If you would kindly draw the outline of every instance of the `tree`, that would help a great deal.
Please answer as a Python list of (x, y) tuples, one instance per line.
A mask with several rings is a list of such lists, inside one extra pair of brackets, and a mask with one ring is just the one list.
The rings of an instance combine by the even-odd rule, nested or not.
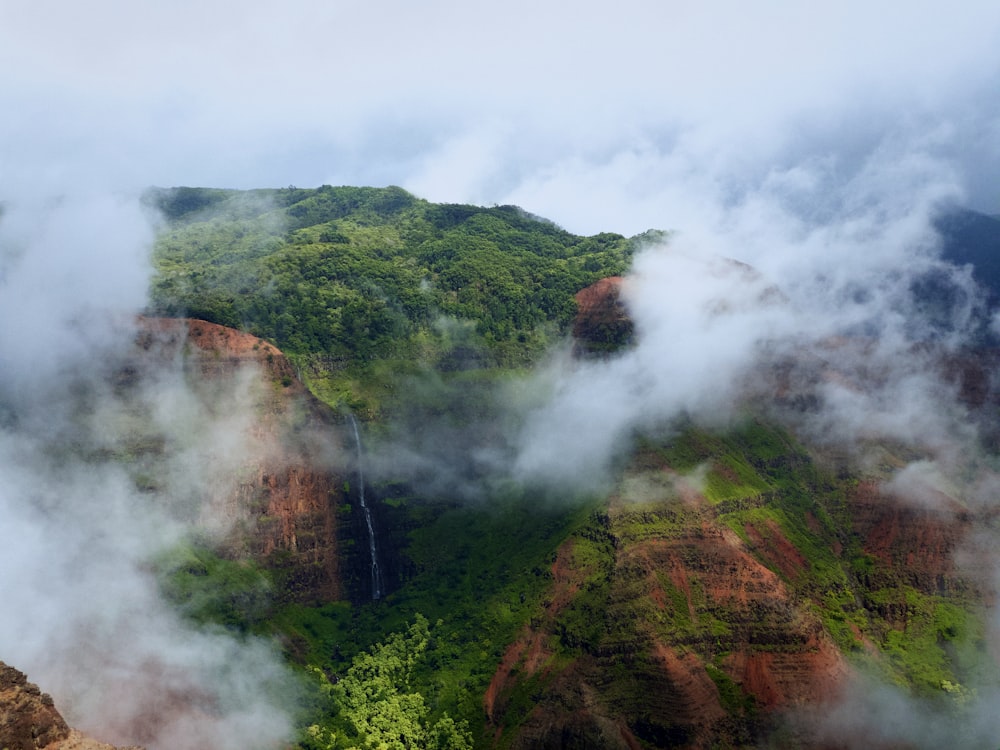
[(430, 723), (430, 709), (421, 693), (410, 690), (410, 681), (414, 667), (423, 657), (430, 641), (429, 623), (425, 617), (417, 613), (415, 621), (405, 633), (395, 633), (369, 651), (356, 656), (346, 674), (337, 684), (331, 686), (319, 669), (312, 670), (325, 684), (325, 688), (337, 705), (341, 719), (349, 726), (348, 737), (342, 737), (349, 745), (339, 744), (341, 737), (330, 730), (316, 725), (307, 730), (307, 743), (312, 748), (352, 747), (385, 750), (472, 750), (472, 738), (466, 721), (456, 722), (445, 712), (435, 723)]

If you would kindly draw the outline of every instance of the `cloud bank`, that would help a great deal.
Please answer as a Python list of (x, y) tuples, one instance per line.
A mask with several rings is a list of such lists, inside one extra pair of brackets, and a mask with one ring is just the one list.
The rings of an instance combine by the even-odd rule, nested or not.
[[(232, 393), (217, 417), (204, 412), (185, 383), (178, 363), (164, 362), (161, 370), (132, 387), (136, 314), (145, 303), (151, 228), (136, 202), (101, 195), (63, 196), (40, 205), (9, 204), (0, 223), (0, 401), (0, 511), (5, 541), (0, 552), (0, 582), (4, 614), (0, 619), (0, 654), (51, 691), (70, 723), (106, 740), (159, 748), (266, 748), (279, 746), (291, 733), (288, 708), (296, 693), (272, 644), (192, 627), (161, 596), (151, 560), (198, 531), (225, 528), (222, 517), (211, 518), (211, 497), (231, 493), (252, 414), (246, 393)], [(151, 450), (157, 455), (153, 466), (134, 459)]]
[(774, 1), (751, 7), (725, 0), (693, 4), (631, 0), (612, 9), (596, 1), (577, 4), (572, 12), (520, 1), (497, 7), (438, 0), (415, 7), (391, 0), (369, 3), (298, 0), (279, 7), (261, 0), (138, 6), (119, 0), (101, 0), (73, 10), (50, 0), (0, 3), (0, 65), (17, 73), (0, 82), (0, 100), (9, 114), (0, 125), (4, 181), (44, 183), (91, 182), (114, 187), (189, 184), (232, 187), (335, 184), (400, 184), (432, 200), (518, 203), (577, 232), (624, 231), (685, 224), (687, 184), (700, 183), (732, 197), (776, 168), (783, 171), (813, 159), (834, 158), (848, 169), (887, 139), (933, 134), (935, 151), (956, 164), (973, 207), (995, 211), (1000, 205), (997, 152), (1000, 10), (984, 0), (964, 4), (960, 12), (932, 3), (845, 3), (801, 10)]
[[(530, 417), (517, 467), (528, 477), (596, 481), (636, 430), (659, 429), (681, 415), (721, 425), (738, 416), (756, 390), (772, 401), (780, 390), (804, 390), (815, 402), (808, 413), (795, 415), (800, 427), (819, 439), (848, 441), (876, 437), (928, 443), (955, 437), (965, 416), (940, 372), (939, 358), (966, 345), (975, 329), (980, 296), (968, 272), (938, 258), (940, 239), (933, 225), (936, 212), (963, 194), (951, 165), (922, 152), (918, 144), (887, 144), (868, 156), (848, 175), (832, 158), (771, 171), (757, 186), (723, 204), (689, 186), (689, 198), (697, 197), (700, 210), (662, 246), (649, 247), (638, 255), (622, 293), (636, 324), (637, 346), (608, 362), (563, 363), (551, 384), (552, 400)], [(917, 289), (928, 277), (950, 290), (951, 305), (929, 311)], [(781, 367), (793, 366), (782, 384), (776, 376)], [(594, 469), (582, 477), (577, 466)]]

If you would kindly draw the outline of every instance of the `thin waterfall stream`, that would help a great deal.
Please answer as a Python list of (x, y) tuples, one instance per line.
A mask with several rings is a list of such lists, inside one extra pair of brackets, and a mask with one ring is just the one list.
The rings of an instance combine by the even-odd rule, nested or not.
[(378, 559), (375, 528), (372, 517), (371, 510), (366, 501), (366, 496), (363, 466), (363, 449), (357, 421), (353, 414), (348, 414), (352, 426), (355, 439), (357, 456), (356, 460), (358, 487), (358, 498), (368, 531), (370, 557), (371, 561), (370, 569), (371, 573), (372, 599), (377, 600), (381, 598), (383, 591), (383, 581)]

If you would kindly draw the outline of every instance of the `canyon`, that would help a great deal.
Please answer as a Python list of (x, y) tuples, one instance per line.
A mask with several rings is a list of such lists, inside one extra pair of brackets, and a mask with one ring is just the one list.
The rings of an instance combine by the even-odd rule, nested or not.
[[(811, 452), (785, 431), (753, 418), (733, 435), (719, 437), (687, 425), (665, 439), (640, 442), (608, 497), (552, 550), (541, 607), (503, 649), (480, 699), (487, 735), (497, 747), (752, 747), (771, 740), (806, 747), (830, 747), (805, 717), (818, 716), (855, 683), (860, 663), (913, 682), (922, 677), (891, 655), (885, 644), (926, 627), (928, 613), (995, 599), (988, 576), (972, 576), (960, 561), (976, 555), (978, 511), (942, 491), (929, 502), (886, 493), (880, 479), (853, 473), (821, 451)], [(222, 558), (258, 564), (282, 582), (277, 601), (311, 606), (340, 601), (371, 602), (403, 589), (416, 567), (409, 559), (407, 531), (415, 522), (403, 504), (375, 514), (374, 522), (392, 543), (384, 582), (372, 578), (371, 517), (363, 517), (356, 477), (360, 442), (352, 416), (332, 410), (308, 391), (290, 360), (274, 345), (243, 332), (199, 320), (142, 318), (134, 350), (116, 376), (116, 386), (126, 401), (156, 369), (179, 363), (188, 386), (207, 410), (219, 393), (241, 389), (249, 395), (253, 417), (243, 428), (239, 471), (208, 493), (203, 510), (222, 531), (212, 543)], [(19, 712), (0, 726), (3, 747), (104, 748), (73, 736), (47, 699), (15, 670), (4, 668), (8, 691), (0, 703)], [(578, 295), (580, 313), (574, 328), (580, 357), (605, 356), (629, 343), (632, 325), (622, 310), (620, 279), (607, 279)], [(930, 634), (945, 662), (961, 632), (962, 624)], [(163, 445), (146, 440), (138, 461), (157, 459)], [(987, 636), (969, 631), (970, 647), (988, 652)], [(902, 467), (908, 459), (883, 446), (884, 461)], [(974, 394), (980, 405), (992, 399), (980, 377)], [(305, 652), (289, 643), (289, 656)]]

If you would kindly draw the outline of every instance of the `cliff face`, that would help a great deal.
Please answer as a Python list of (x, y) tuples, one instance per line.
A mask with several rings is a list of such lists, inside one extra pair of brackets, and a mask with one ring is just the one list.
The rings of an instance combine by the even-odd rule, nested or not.
[[(773, 725), (778, 713), (793, 708), (817, 707), (837, 694), (849, 674), (848, 664), (808, 602), (793, 589), (782, 572), (804, 566), (804, 560), (777, 528), (767, 528), (768, 542), (754, 529), (745, 540), (726, 525), (702, 493), (689, 489), (676, 493), (664, 469), (634, 473), (603, 513), (595, 515), (588, 530), (564, 544), (552, 566), (553, 583), (545, 618), (532, 622), (508, 650), (486, 696), (484, 707), (499, 738), (507, 737), (513, 747), (677, 747), (754, 746)], [(507, 714), (519, 710), (528, 690), (534, 704), (524, 719)], [(773, 561), (760, 554), (760, 546), (776, 553)], [(660, 496), (652, 499), (647, 490), (659, 486)], [(634, 483), (645, 487), (637, 496)]]
[[(886, 482), (926, 459), (908, 448), (900, 457), (890, 445), (871, 445), (882, 467), (866, 472), (823, 453), (811, 454), (784, 430), (751, 420), (723, 437), (686, 424), (665, 442), (643, 441), (610, 501), (555, 554), (544, 615), (534, 618), (505, 652), (482, 703), (497, 747), (682, 747), (831, 746), (820, 719), (853, 693), (859, 672), (906, 687), (921, 699), (946, 703), (996, 672), (995, 653), (981, 615), (996, 599), (981, 529), (995, 527), (994, 513), (969, 506), (947, 490), (915, 482)], [(593, 353), (592, 342), (608, 342), (608, 329), (628, 330), (619, 298), (622, 280), (608, 279), (581, 292), (575, 333), (583, 353)], [(969, 353), (965, 359), (940, 365), (984, 425), (995, 425), (997, 396), (990, 372), (997, 355)], [(809, 408), (815, 385), (836, 374), (835, 363), (802, 362), (794, 400), (779, 376), (761, 399), (776, 398), (788, 409)], [(846, 745), (899, 746), (860, 735)], [(996, 427), (979, 433), (995, 444)]]
[(26, 676), (16, 669), (0, 662), (0, 747), (11, 750), (142, 750), (138, 748), (120, 748), (89, 738), (70, 728), (55, 707), (50, 696), (41, 692), (35, 684), (28, 682)]
[(329, 601), (342, 597), (337, 512), (343, 501), (344, 479), (334, 467), (337, 452), (342, 454), (335, 415), (306, 391), (286, 357), (272, 345), (249, 334), (198, 320), (144, 319), (138, 341), (137, 371), (180, 360), (188, 386), (207, 411), (239, 392), (236, 406), (245, 416), (234, 424), (240, 435), (224, 437), (238, 441), (228, 466), (232, 471), (216, 483), (203, 511), (210, 516), (205, 525), (226, 529), (221, 548), (231, 557), (250, 557), (280, 571), (286, 587), (282, 594), (300, 601)]
[(974, 553), (975, 515), (947, 494), (892, 492), (875, 480), (828, 473), (787, 434), (760, 422), (751, 422), (724, 438), (690, 427), (664, 443), (648, 443), (638, 450), (610, 501), (560, 548), (550, 568), (551, 581), (543, 616), (535, 617), (506, 651), (482, 703), (498, 747), (755, 747), (767, 742), (804, 747), (826, 747), (812, 723), (850, 693), (859, 668), (940, 699), (943, 684), (975, 683), (975, 669), (989, 669), (987, 636), (974, 625), (977, 603), (992, 600), (988, 581), (972, 579), (960, 560)]
[[(912, 684), (929, 696), (945, 682), (964, 682), (969, 664), (960, 653), (975, 653), (980, 669), (987, 646), (964, 619), (947, 620), (960, 608), (990, 595), (963, 574), (955, 559), (968, 544), (973, 527), (968, 515), (951, 506), (913, 508), (913, 498), (888, 498), (866, 482), (850, 493), (795, 497), (794, 486), (721, 502), (684, 483), (660, 454), (653, 452), (631, 467), (611, 503), (559, 549), (550, 568), (551, 582), (543, 616), (535, 617), (506, 651), (484, 697), (484, 710), (499, 747), (755, 747), (776, 737), (798, 747), (826, 747), (813, 733), (811, 720), (827, 712), (850, 691), (858, 667)], [(924, 663), (935, 663), (942, 671), (924, 672)]]

